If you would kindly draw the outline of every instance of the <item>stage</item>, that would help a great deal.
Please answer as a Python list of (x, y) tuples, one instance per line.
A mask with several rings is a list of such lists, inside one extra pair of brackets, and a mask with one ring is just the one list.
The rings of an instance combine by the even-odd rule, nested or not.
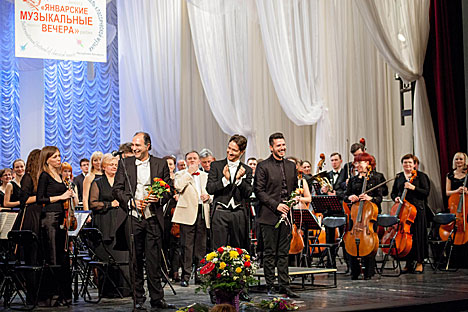
[[(306, 287), (306, 290), (301, 290), (299, 285), (294, 287), (295, 291), (302, 297), (295, 302), (299, 307), (299, 311), (468, 311), (468, 270), (460, 270), (456, 272), (435, 272), (426, 264), (424, 274), (406, 274), (399, 277), (381, 277), (375, 276), (371, 281), (358, 280), (352, 281), (349, 276), (338, 274), (337, 288), (316, 288)], [(81, 297), (78, 302), (73, 304), (70, 308), (53, 308), (53, 310), (86, 311), (132, 311), (132, 302), (130, 298), (120, 299), (104, 299), (98, 304), (85, 303)], [(210, 305), (209, 295), (203, 293), (195, 294), (196, 285), (191, 284), (187, 289), (178, 285), (173, 285), (178, 295), (173, 295), (169, 287), (165, 287), (165, 297), (168, 302), (180, 307), (187, 306), (195, 302)], [(315, 275), (315, 281), (319, 283), (331, 283), (334, 275)], [(258, 302), (268, 298), (265, 293), (257, 292), (252, 292), (253, 302)], [(241, 311), (256, 311), (255, 307), (241, 303)], [(37, 311), (51, 311), (51, 308), (38, 308)], [(150, 308), (147, 301), (148, 310)]]

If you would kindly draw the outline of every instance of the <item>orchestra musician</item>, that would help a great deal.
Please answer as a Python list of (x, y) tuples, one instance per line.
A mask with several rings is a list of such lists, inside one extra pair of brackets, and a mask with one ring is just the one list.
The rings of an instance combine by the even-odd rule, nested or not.
[(21, 208), (24, 208), (26, 199), (27, 199), (27, 195), (22, 191), (21, 186), (21, 181), (25, 173), (25, 162), (21, 159), (16, 159), (13, 163), (13, 169), (14, 177), (6, 186), (4, 201), (4, 207), (13, 209), (17, 211)]
[[(36, 200), (39, 205), (43, 205), (43, 212), (41, 216), (41, 227), (43, 234), (42, 239), (44, 247), (45, 257), (46, 262), (53, 265), (60, 265), (60, 271), (55, 276), (58, 280), (60, 286), (58, 302), (68, 305), (71, 305), (71, 281), (70, 262), (68, 256), (68, 247), (65, 245), (66, 241), (67, 229), (65, 225), (65, 221), (66, 212), (64, 206), (65, 201), (72, 199), (75, 201), (75, 206), (78, 202), (78, 197), (73, 191), (66, 186), (61, 175), (61, 157), (59, 149), (54, 146), (46, 146), (41, 150), (40, 157), (41, 171), (38, 182)], [(58, 290), (51, 290), (56, 292)]]
[(411, 272), (413, 271), (414, 262), (416, 262), (416, 268), (414, 268), (414, 273), (423, 273), (423, 263), (428, 254), (427, 225), (425, 213), (425, 203), (430, 191), (430, 183), (427, 175), (422, 172), (418, 171), (416, 177), (411, 184), (409, 181), (415, 169), (414, 158), (413, 154), (407, 154), (402, 157), (401, 161), (403, 169), (403, 172), (398, 173), (392, 188), (391, 197), (398, 204), (405, 188), (407, 191), (405, 200), (415, 206), (417, 210), (416, 218), (411, 226), (411, 232), (413, 240), (411, 252), (407, 256), (406, 266), (402, 269), (402, 273)]
[[(370, 166), (372, 169), (375, 168), (375, 161), (373, 156), (367, 153), (360, 153), (355, 156), (354, 161), (358, 173), (359, 174), (350, 178), (347, 185), (346, 195), (348, 200), (353, 203), (357, 203), (360, 201), (370, 201), (375, 204), (376, 204), (380, 213), (381, 209), (380, 207), (382, 200), (381, 188), (377, 188), (366, 194), (362, 194), (362, 187)], [(371, 254), (361, 258), (361, 263), (365, 268), (363, 271), (364, 275), (364, 279), (371, 279), (375, 272), (375, 254)], [(351, 279), (357, 280), (361, 272), (361, 266), (359, 260), (355, 257), (350, 256), (351, 272)], [(378, 180), (371, 172), (367, 185), (367, 189), (370, 189), (378, 184)], [(375, 231), (377, 227), (375, 222), (372, 225)]]

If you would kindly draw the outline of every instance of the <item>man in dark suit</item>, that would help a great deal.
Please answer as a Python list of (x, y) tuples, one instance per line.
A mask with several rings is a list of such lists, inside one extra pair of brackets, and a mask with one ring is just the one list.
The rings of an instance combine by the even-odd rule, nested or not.
[(332, 186), (333, 190), (326, 190), (322, 187), (322, 193), (329, 195), (336, 195), (341, 201), (345, 198), (347, 174), (346, 170), (341, 168), (342, 163), (342, 159), (340, 154), (335, 152), (330, 155), (330, 162), (332, 167), (331, 171), (327, 172), (327, 177), (330, 182)]
[[(144, 200), (147, 194), (146, 188), (152, 184), (154, 178), (162, 178), (167, 184), (170, 180), (170, 175), (167, 163), (165, 160), (148, 155), (151, 148), (151, 140), (149, 134), (142, 132), (137, 132), (133, 138), (132, 145), (134, 156), (123, 159), (119, 164), (113, 188), (113, 194), (123, 208), (130, 211), (131, 218), (127, 220), (126, 237), (128, 241), (132, 232), (134, 237), (134, 243), (133, 268), (130, 272), (135, 274), (135, 291), (136, 309), (141, 310), (146, 310), (143, 305), (146, 300), (144, 286), (144, 265), (146, 256), (146, 266), (147, 282), (152, 308), (175, 308), (175, 306), (167, 303), (164, 299), (164, 294), (161, 282), (161, 255), (164, 220), (163, 213), (163, 206), (170, 196), (160, 199), (153, 195)], [(127, 169), (130, 185), (127, 182), (124, 171), (122, 161)], [(136, 209), (132, 201), (133, 194), (136, 204)]]
[(80, 160), (80, 168), (82, 172), (78, 175), (74, 177), (73, 182), (77, 187), (79, 201), (82, 202), (83, 192), (83, 182), (86, 175), (88, 174), (89, 170), (89, 159), (85, 158), (84, 158)]
[(235, 247), (248, 248), (248, 236), (247, 225), (249, 213), (247, 206), (252, 190), (252, 169), (240, 160), (245, 151), (247, 144), (247, 140), (244, 136), (236, 134), (230, 138), (227, 149), (227, 158), (219, 161), (212, 162), (206, 187), (208, 194), (213, 195), (212, 230), (212, 238), (213, 248), (229, 245)]
[(292, 291), (289, 286), (288, 259), (290, 244), (291, 229), (286, 221), (280, 222), (278, 229), (275, 226), (281, 218), (289, 218), (289, 208), (284, 202), (289, 200), (290, 194), (298, 187), (297, 173), (295, 165), (293, 162), (285, 160), (286, 144), (284, 137), (282, 133), (275, 133), (270, 136), (269, 141), (270, 148), (272, 155), (267, 159), (259, 163), (257, 166), (254, 185), (254, 191), (260, 203), (259, 214), (257, 220), (260, 224), (263, 237), (264, 247), (264, 268), (265, 278), (269, 295), (273, 293), (273, 288), (275, 280), (275, 266), (277, 267), (280, 292), (287, 295), (292, 298), (300, 297)]

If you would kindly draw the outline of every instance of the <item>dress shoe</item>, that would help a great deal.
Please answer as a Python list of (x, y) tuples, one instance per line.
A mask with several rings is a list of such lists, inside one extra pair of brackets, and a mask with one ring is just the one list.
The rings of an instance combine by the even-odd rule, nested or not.
[(270, 296), (275, 296), (276, 293), (274, 287), (272, 286), (267, 286), (267, 295)]
[(290, 298), (300, 298), (300, 296), (294, 292), (288, 287), (282, 287), (279, 292), (281, 294), (285, 294)]
[(144, 307), (144, 303), (136, 303), (135, 308), (136, 311), (146, 311), (148, 310)]
[(162, 299), (156, 300), (151, 302), (151, 306), (152, 308), (165, 309), (176, 309), (176, 306), (172, 304), (167, 303), (163, 297)]
[(188, 281), (183, 280), (183, 282), (182, 280), (180, 285), (183, 287), (188, 287), (189, 285)]
[(253, 299), (251, 297), (247, 292), (243, 291), (239, 294), (239, 299), (242, 301), (249, 302)]
[(364, 280), (369, 280), (373, 277), (366, 275), (365, 275), (364, 278)]

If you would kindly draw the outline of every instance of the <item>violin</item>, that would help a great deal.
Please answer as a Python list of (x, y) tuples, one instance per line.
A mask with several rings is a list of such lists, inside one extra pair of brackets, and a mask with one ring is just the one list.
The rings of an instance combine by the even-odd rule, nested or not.
[[(411, 225), (413, 224), (417, 214), (417, 210), (415, 206), (405, 200), (408, 189), (405, 187), (399, 202), (394, 204), (391, 209), (391, 215), (397, 216), (399, 220), (399, 223), (387, 229), (382, 238), (382, 244), (386, 245), (390, 245), (391, 239), (395, 236), (395, 249), (389, 250), (389, 248), (382, 248), (383, 253), (387, 253), (390, 251), (392, 256), (397, 256), (400, 258), (407, 256), (411, 250), (413, 241), (413, 236), (410, 232)], [(412, 184), (417, 175), (417, 171), (413, 169), (412, 174), (408, 182)]]
[[(63, 205), (65, 211), (65, 215), (62, 226), (63, 229), (72, 231), (76, 230), (77, 226), (77, 220), (74, 214), (75, 210), (74, 204), (73, 202), (73, 198), (66, 200)], [(72, 190), (72, 184), (70, 180), (67, 179), (64, 181), (69, 190)]]
[[(466, 202), (468, 199), (468, 194), (464, 192), (461, 194), (457, 192), (449, 197), (448, 203), (448, 207), (451, 213), (456, 214), (456, 220), (446, 225), (441, 225), (439, 229), (439, 234), (442, 241), (447, 241), (456, 225), (456, 229), (455, 236), (453, 240), (455, 245), (465, 245), (468, 241), (467, 215), (468, 213), (466, 206)], [(464, 179), (463, 188), (465, 188), (467, 184), (467, 180), (468, 174), (466, 174)]]
[[(345, 249), (351, 256), (358, 257), (364, 257), (377, 252), (379, 245), (379, 240), (376, 232), (374, 232), (373, 225), (377, 220), (378, 212), (378, 207), (370, 201), (361, 200), (353, 204), (351, 208), (351, 228), (344, 234)], [(365, 193), (367, 186), (367, 182), (370, 176), (372, 170), (371, 166), (368, 166), (368, 170), (363, 183), (361, 193)]]

